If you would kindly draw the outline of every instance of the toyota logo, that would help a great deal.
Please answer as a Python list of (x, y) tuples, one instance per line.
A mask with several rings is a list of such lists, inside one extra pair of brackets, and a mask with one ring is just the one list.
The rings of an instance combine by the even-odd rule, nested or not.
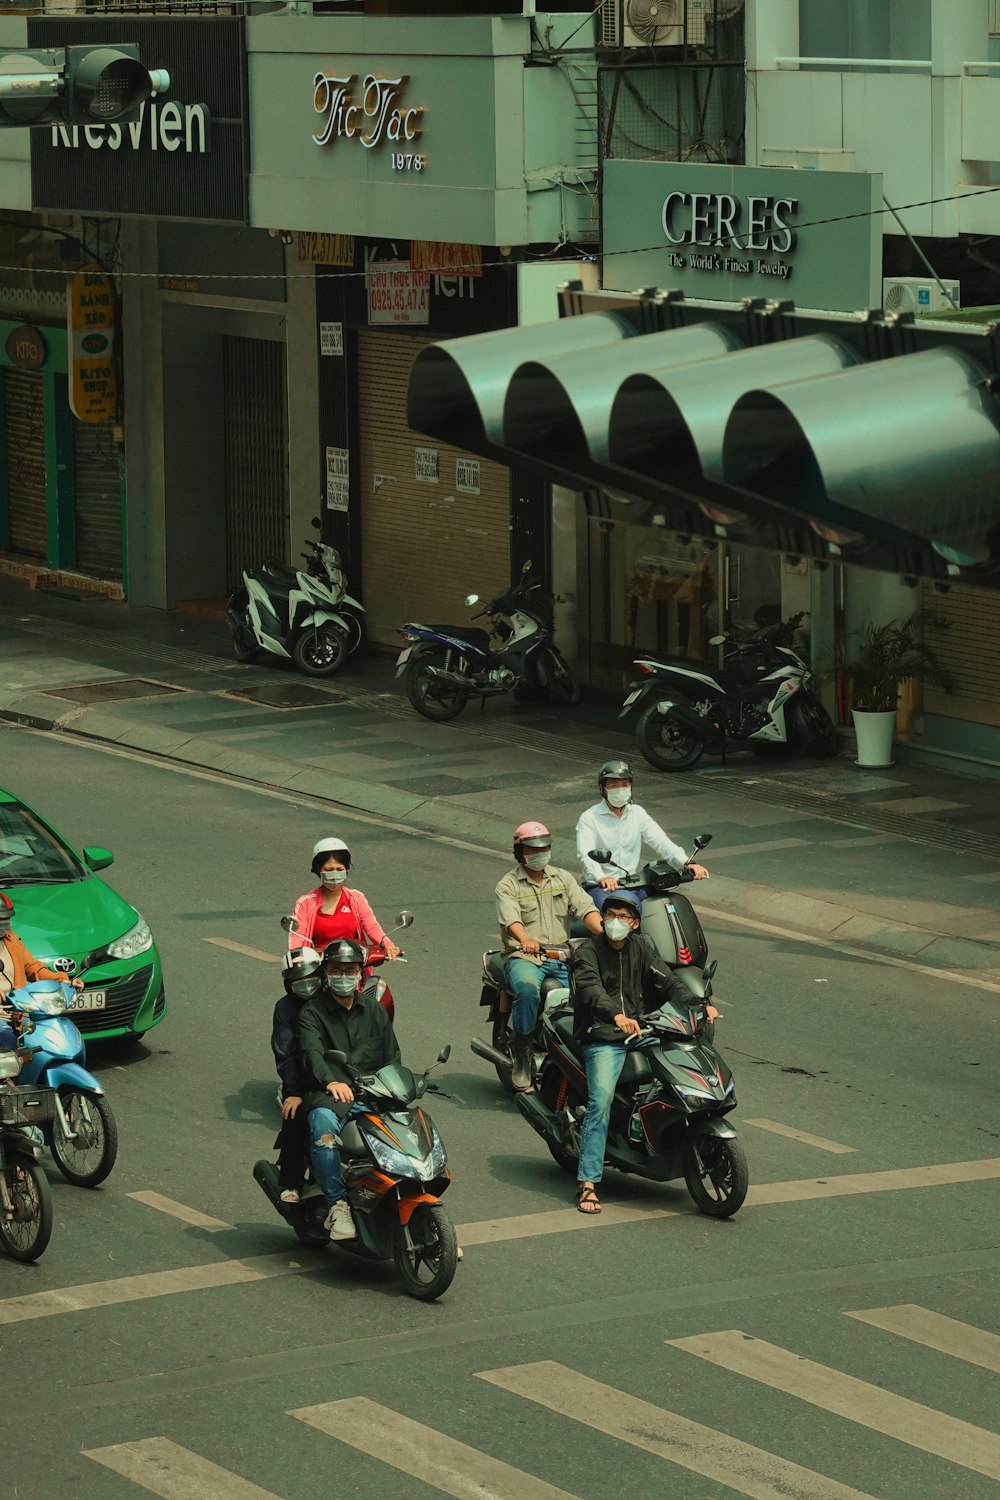
[(61, 973), (71, 976), (75, 973), (77, 966), (76, 960), (66, 957), (58, 957), (52, 960), (51, 967)]

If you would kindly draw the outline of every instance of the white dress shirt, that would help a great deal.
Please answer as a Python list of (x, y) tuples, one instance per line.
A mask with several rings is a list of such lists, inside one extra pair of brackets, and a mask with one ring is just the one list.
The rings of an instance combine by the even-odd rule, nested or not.
[[(630, 873), (641, 869), (643, 843), (648, 844), (658, 857), (666, 860), (679, 871), (689, 862), (684, 849), (671, 840), (641, 806), (630, 801), (619, 816), (602, 800), (584, 812), (579, 818), (576, 829), (577, 849), (584, 884), (596, 884), (604, 876), (621, 876), (620, 866)], [(589, 850), (609, 850), (615, 865), (599, 865), (589, 858)]]

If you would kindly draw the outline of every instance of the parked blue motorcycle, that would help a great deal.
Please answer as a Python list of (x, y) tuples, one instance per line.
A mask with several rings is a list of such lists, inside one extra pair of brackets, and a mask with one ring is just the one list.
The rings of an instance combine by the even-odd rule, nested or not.
[(19, 1083), (55, 1090), (54, 1117), (39, 1126), (59, 1170), (70, 1183), (83, 1187), (95, 1187), (106, 1179), (115, 1165), (119, 1143), (114, 1115), (97, 1079), (85, 1068), (86, 1050), (82, 1035), (67, 1014), (75, 993), (70, 984), (46, 979), (12, 990), (4, 1002), (21, 1014), (21, 1049), (30, 1055), (21, 1067)]
[[(523, 567), (522, 578), (471, 618), (488, 617), (491, 629), (409, 623), (398, 628), (407, 643), (397, 658), (397, 677), (405, 673), (407, 697), (416, 711), (432, 721), (443, 722), (458, 716), (470, 698), (483, 699), (513, 690), (519, 698), (544, 694), (563, 704), (576, 704), (580, 698), (580, 687), (554, 642), (547, 609), (531, 598), (542, 589), (542, 583), (532, 580), (530, 562)], [(466, 596), (467, 607), (479, 602), (478, 594)]]

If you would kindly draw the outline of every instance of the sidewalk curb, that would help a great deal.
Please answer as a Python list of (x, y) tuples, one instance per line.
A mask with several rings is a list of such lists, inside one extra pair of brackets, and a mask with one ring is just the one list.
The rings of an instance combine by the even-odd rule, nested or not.
[[(213, 742), (210, 738), (152, 730), (95, 710), (71, 710), (62, 717), (46, 716), (12, 707), (0, 707), (0, 722), (133, 750), (165, 761), (232, 776), (235, 780), (280, 791), (296, 792), (350, 812), (397, 821), (440, 838), (454, 838), (485, 852), (508, 854), (511, 824), (491, 813), (455, 806), (439, 798), (424, 798), (375, 783), (337, 776), (287, 760), (270, 759)], [(710, 898), (699, 903), (700, 910), (724, 919), (727, 913), (772, 924), (793, 936), (810, 936), (834, 943), (839, 941), (870, 954), (914, 962), (927, 969), (961, 973), (984, 981), (1000, 980), (1000, 955), (981, 942), (873, 916), (870, 912), (722, 874), (714, 874)], [(338, 796), (330, 796), (328, 786), (335, 783)], [(103, 720), (103, 732), (93, 720)]]

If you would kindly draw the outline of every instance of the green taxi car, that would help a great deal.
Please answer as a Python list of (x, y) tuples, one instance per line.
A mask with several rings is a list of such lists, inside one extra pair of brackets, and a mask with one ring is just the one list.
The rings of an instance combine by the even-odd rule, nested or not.
[(142, 916), (96, 874), (113, 863), (113, 856), (106, 848), (85, 847), (79, 855), (34, 809), (0, 787), (0, 890), (8, 895), (15, 906), (14, 928), (33, 955), (58, 969), (83, 978), (86, 987), (74, 997), (73, 1019), (87, 1041), (111, 1038), (137, 1039), (164, 1017), (165, 997), (161, 960), (149, 928)]

